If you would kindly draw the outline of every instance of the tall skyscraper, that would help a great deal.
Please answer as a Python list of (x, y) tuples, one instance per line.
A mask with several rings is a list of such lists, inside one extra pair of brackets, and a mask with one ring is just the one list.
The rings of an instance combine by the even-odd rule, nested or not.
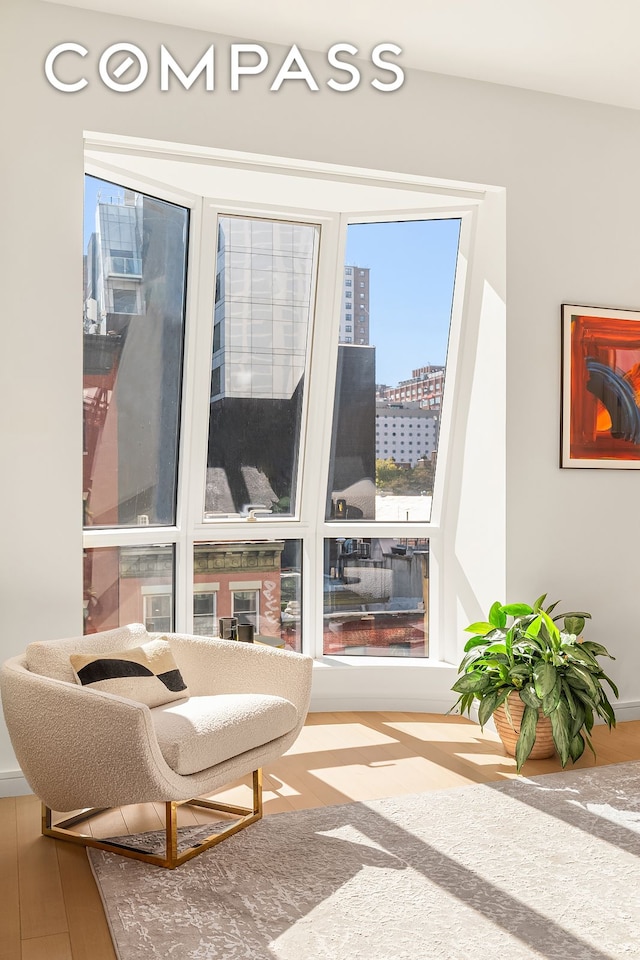
[(129, 317), (145, 313), (142, 267), (143, 196), (128, 190), (120, 191), (114, 187), (114, 196), (100, 195), (96, 207), (95, 233), (89, 239), (86, 262), (85, 329), (87, 333), (121, 333), (128, 325)]
[(369, 345), (370, 327), (369, 283), (370, 277), (370, 268), (354, 265), (344, 266), (339, 342), (365, 345)]

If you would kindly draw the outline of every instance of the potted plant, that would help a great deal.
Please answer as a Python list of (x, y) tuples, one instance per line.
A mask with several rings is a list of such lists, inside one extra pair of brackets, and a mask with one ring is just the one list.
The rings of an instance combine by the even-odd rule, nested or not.
[(602, 683), (606, 681), (617, 698), (618, 692), (615, 684), (603, 671), (597, 659), (601, 656), (613, 658), (602, 644), (580, 638), (589, 614), (582, 612), (552, 615), (557, 602), (543, 608), (546, 594), (537, 599), (532, 606), (522, 603), (507, 604), (493, 603), (486, 622), (475, 622), (465, 629), (472, 634), (465, 646), (465, 656), (459, 667), (460, 676), (451, 689), (460, 695), (453, 708), (470, 714), (474, 700), (479, 700), (478, 719), (482, 728), (493, 714), (500, 734), (500, 720), (504, 718), (508, 732), (517, 740), (514, 751), (505, 743), (508, 752), (515, 756), (518, 772), (530, 755), (544, 724), (549, 725), (550, 756), (557, 749), (563, 768), (570, 758), (574, 763), (582, 754), (586, 744), (596, 756), (590, 735), (596, 714), (611, 728), (617, 721)]

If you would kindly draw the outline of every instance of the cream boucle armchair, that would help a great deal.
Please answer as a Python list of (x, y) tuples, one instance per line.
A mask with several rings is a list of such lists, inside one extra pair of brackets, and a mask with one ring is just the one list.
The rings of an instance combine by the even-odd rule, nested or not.
[[(88, 636), (29, 644), (24, 654), (5, 662), (0, 673), (0, 688), (5, 718), (16, 756), (28, 783), (43, 803), (43, 832), (47, 835), (95, 846), (171, 868), (262, 817), (262, 766), (282, 755), (296, 739), (305, 720), (310, 696), (312, 659), (266, 646), (180, 634), (164, 634), (190, 695), (158, 707), (77, 684), (69, 657), (75, 654), (107, 655), (141, 646), (160, 634), (148, 634), (140, 623)], [(70, 832), (69, 828), (105, 808), (149, 801), (165, 801), (167, 846), (164, 856)], [(237, 816), (233, 825), (178, 853), (177, 805), (187, 802)], [(251, 809), (199, 799), (249, 772), (253, 773), (253, 805)], [(54, 825), (51, 811), (75, 811), (83, 808), (81, 813)]]

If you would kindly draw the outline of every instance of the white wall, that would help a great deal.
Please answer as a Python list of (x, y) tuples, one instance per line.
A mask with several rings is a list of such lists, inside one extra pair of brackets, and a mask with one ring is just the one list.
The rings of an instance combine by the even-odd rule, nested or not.
[[(640, 308), (640, 116), (636, 112), (444, 76), (410, 71), (403, 89), (386, 96), (363, 84), (353, 93), (311, 92), (288, 83), (275, 95), (262, 78), (247, 81), (240, 94), (229, 93), (220, 56), (217, 92), (158, 91), (157, 52), (163, 41), (184, 64), (195, 63), (213, 37), (195, 32), (26, 0), (2, 0), (3, 74), (2, 236), (1, 473), (0, 656), (14, 655), (31, 639), (70, 635), (81, 631), (81, 421), (82, 187), (84, 129), (506, 186), (507, 193), (507, 600), (529, 599), (544, 591), (594, 613), (590, 636), (608, 644), (618, 658), (610, 671), (619, 680), (627, 717), (640, 702), (640, 650), (636, 626), (638, 499), (640, 475), (634, 471), (558, 470), (561, 301)], [(151, 57), (151, 75), (141, 90), (121, 96), (97, 82), (97, 57), (111, 42), (137, 42)], [(68, 39), (87, 45), (89, 88), (72, 96), (53, 91), (43, 76), (43, 61), (52, 46)], [(4, 728), (0, 732), (0, 775), (16, 768)], [(462, 513), (477, 514), (478, 494), (467, 488)], [(482, 323), (496, 317), (489, 295)], [(493, 535), (479, 519), (478, 541)], [(323, 58), (309, 56), (321, 79)], [(216, 38), (222, 54), (229, 40)], [(482, 357), (490, 376), (492, 357)]]

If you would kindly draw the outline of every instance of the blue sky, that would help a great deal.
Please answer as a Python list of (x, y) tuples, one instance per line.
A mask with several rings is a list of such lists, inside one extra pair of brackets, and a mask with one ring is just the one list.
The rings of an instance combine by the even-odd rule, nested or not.
[(459, 219), (362, 224), (353, 224), (348, 227), (346, 263), (370, 268), (370, 342), (376, 346), (376, 381), (391, 385), (410, 377), (413, 369), (432, 363), (441, 364), (445, 363), (460, 227)]
[[(347, 236), (346, 264), (370, 267), (370, 342), (376, 346), (376, 381), (392, 385), (410, 377), (413, 369), (432, 363), (445, 363), (460, 226), (459, 219), (351, 224)], [(85, 248), (95, 224), (95, 207), (99, 191), (104, 196), (122, 195), (124, 189), (88, 176), (85, 180), (85, 205), (84, 218)]]

